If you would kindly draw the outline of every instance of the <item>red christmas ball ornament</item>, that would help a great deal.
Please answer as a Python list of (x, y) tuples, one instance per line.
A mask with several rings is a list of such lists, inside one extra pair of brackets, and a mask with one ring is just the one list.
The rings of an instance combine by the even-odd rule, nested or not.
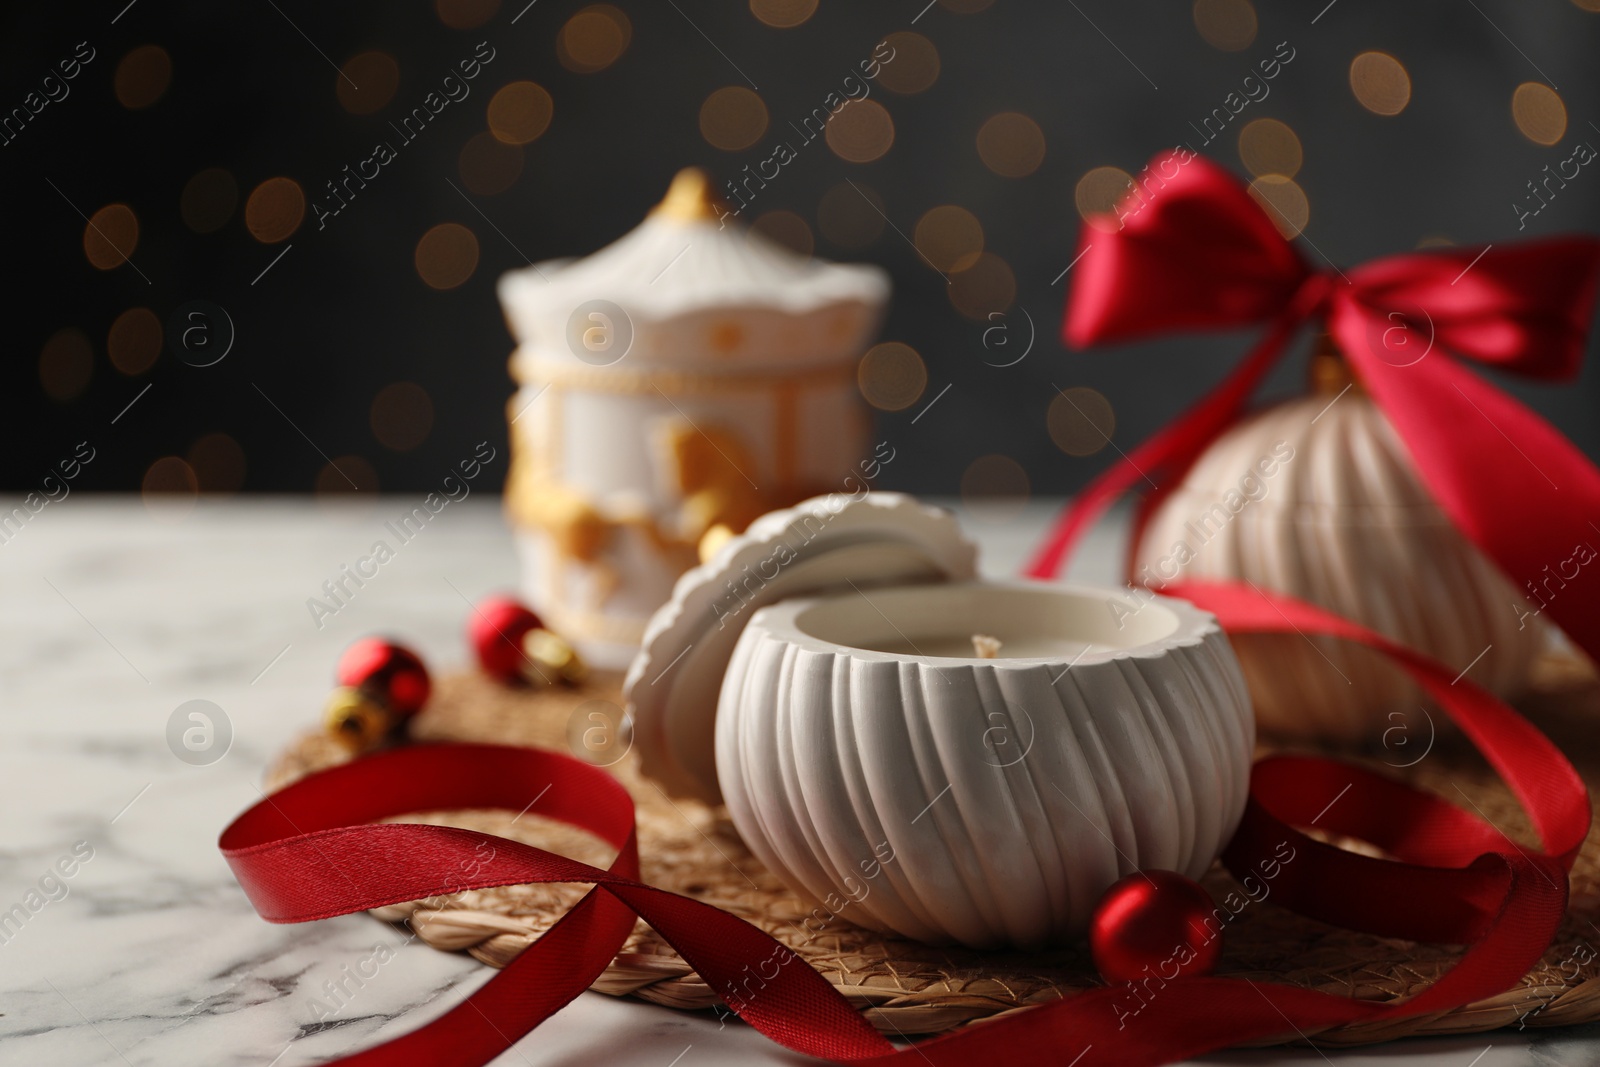
[(524, 667), (523, 640), (530, 631), (543, 628), (543, 623), (535, 613), (515, 599), (507, 596), (489, 596), (480, 601), (469, 616), (468, 637), (483, 670), (500, 681), (513, 681), (521, 678)]
[(366, 637), (351, 643), (340, 659), (335, 673), (340, 685), (363, 691), (384, 707), (393, 717), (404, 718), (413, 715), (424, 705), (431, 691), (431, 681), (426, 667), (416, 653), (393, 641), (378, 637)]
[(348, 749), (357, 753), (376, 747), (425, 704), (432, 687), (426, 667), (415, 653), (393, 641), (369, 636), (349, 645), (336, 667), (337, 687), (326, 705), (325, 718), (328, 733)]
[(1093, 961), (1106, 982), (1131, 982), (1154, 976), (1163, 980), (1207, 975), (1214, 970), (1222, 949), (1221, 924), (1210, 896), (1198, 883), (1171, 870), (1151, 870), (1132, 873), (1113, 884), (1100, 899), (1091, 921), (1089, 940)]
[(545, 627), (539, 616), (513, 597), (492, 596), (480, 601), (469, 618), (468, 636), (483, 670), (492, 677), (507, 683), (523, 683), (539, 686), (557, 683), (578, 684), (586, 677), (587, 668), (575, 650), (566, 640)]

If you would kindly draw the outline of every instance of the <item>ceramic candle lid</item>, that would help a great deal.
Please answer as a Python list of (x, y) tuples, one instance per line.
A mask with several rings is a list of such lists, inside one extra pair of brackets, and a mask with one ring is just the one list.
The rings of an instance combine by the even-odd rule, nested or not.
[(669, 601), (650, 620), (641, 651), (632, 662), (624, 687), (642, 771), (670, 794), (717, 802), (722, 798), (715, 767), (714, 738), (719, 691), (737, 639), (757, 608), (786, 598), (895, 585), (968, 580), (975, 576), (976, 550), (948, 511), (927, 506), (904, 494), (876, 492), (862, 495), (828, 494), (764, 516), (726, 544), (711, 560), (681, 576)]

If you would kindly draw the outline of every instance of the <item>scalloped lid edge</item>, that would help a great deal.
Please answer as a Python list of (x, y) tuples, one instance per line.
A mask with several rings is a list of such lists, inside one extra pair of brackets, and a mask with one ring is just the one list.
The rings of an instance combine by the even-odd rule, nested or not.
[(795, 597), (816, 595), (854, 586), (864, 588), (925, 581), (965, 581), (976, 577), (976, 547), (961, 531), (954, 514), (899, 493), (873, 492), (859, 495), (830, 493), (760, 517), (742, 534), (733, 538), (710, 560), (680, 576), (668, 601), (650, 618), (640, 651), (630, 665), (623, 690), (643, 773), (670, 795), (720, 802), (714, 762), (714, 727), (721, 684), (738, 637), (753, 614), (765, 604)]

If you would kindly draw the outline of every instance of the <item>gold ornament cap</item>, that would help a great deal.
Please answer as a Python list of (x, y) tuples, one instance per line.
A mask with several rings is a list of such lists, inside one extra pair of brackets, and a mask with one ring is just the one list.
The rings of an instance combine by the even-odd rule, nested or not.
[(1360, 382), (1331, 334), (1323, 331), (1318, 336), (1314, 345), (1308, 373), (1312, 391), (1318, 395), (1337, 396), (1352, 386), (1356, 392), (1363, 392)]
[(359, 689), (352, 687), (340, 687), (331, 694), (325, 710), (325, 727), (328, 734), (348, 751), (355, 753), (366, 752), (380, 744), (396, 723), (394, 718)]
[(524, 663), (524, 675), (531, 684), (555, 684), (578, 685), (587, 677), (588, 668), (573, 646), (564, 638), (547, 629), (535, 628), (527, 632), (522, 639), (523, 650), (528, 662)]

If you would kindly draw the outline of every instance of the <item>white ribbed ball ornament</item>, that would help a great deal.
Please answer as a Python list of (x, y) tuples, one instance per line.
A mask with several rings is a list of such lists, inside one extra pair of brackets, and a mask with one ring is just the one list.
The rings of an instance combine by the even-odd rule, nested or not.
[[(1404, 445), (1383, 413), (1351, 377), (1341, 357), (1325, 349), (1313, 358), (1314, 394), (1268, 408), (1243, 420), (1215, 441), (1150, 516), (1134, 556), (1132, 581), (1156, 588), (1179, 579), (1244, 581), (1318, 605), (1433, 657), (1504, 698), (1523, 690), (1546, 634), (1526, 601), (1488, 559), (1458, 531), (1419, 480)], [(1379, 740), (1396, 729), (1421, 743), (1443, 718), (1425, 714), (1426, 697), (1408, 676), (1373, 651), (1333, 638), (1246, 634), (1232, 636), (1263, 733), (1348, 742)]]

